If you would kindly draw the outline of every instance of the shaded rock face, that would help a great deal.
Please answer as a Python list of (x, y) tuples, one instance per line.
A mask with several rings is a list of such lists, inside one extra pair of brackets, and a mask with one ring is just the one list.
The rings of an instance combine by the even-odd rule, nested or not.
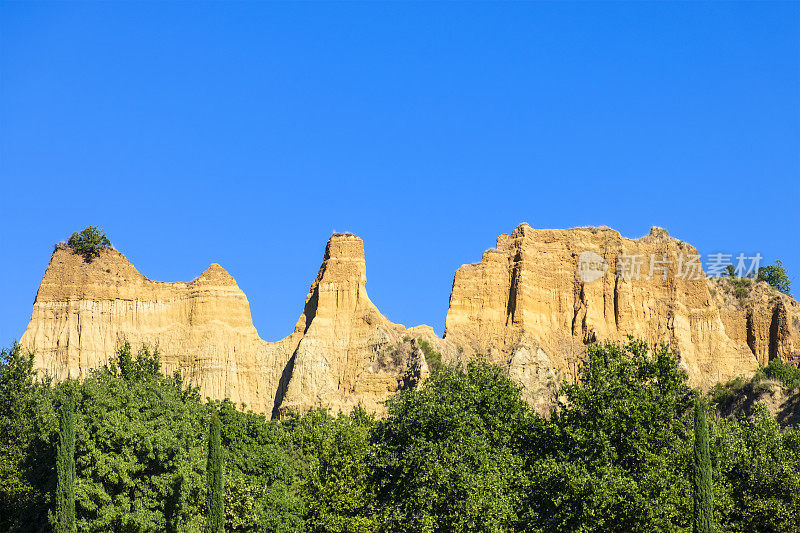
[[(462, 266), (455, 274), (444, 338), (438, 338), (428, 326), (407, 329), (386, 319), (368, 299), (363, 241), (352, 234), (334, 234), (327, 243), (324, 259), (293, 333), (273, 344), (260, 339), (251, 321), (249, 303), (233, 278), (220, 265), (211, 265), (199, 278), (187, 283), (156, 283), (141, 275), (118, 251), (108, 250), (90, 264), (63, 246), (55, 250), (37, 295), (30, 323), (20, 343), (36, 353), (35, 368), (58, 379), (85, 377), (91, 369), (103, 365), (123, 341), (159, 348), (165, 373), (178, 370), (205, 395), (247, 404), (250, 409), (275, 415), (317, 407), (348, 410), (360, 403), (369, 410), (382, 411), (382, 401), (400, 389), (419, 386), (430, 372), (416, 339), (429, 341), (447, 363), (462, 361), (481, 353), (523, 385), (527, 398), (543, 412), (550, 404), (558, 381), (575, 376), (587, 343), (596, 340), (624, 340), (629, 334), (654, 343), (666, 342), (677, 352), (693, 383), (703, 386), (753, 372), (760, 360), (771, 357), (797, 361), (798, 303), (769, 289), (743, 308), (730, 305), (700, 270), (697, 279), (683, 279), (681, 258), (697, 253), (693, 248), (656, 229), (642, 239), (630, 240), (609, 229), (535, 230), (524, 223), (509, 235), (499, 236), (496, 249), (485, 252), (480, 263)], [(633, 255), (641, 261), (639, 276), (615, 274)], [(650, 259), (660, 260), (650, 276)]]

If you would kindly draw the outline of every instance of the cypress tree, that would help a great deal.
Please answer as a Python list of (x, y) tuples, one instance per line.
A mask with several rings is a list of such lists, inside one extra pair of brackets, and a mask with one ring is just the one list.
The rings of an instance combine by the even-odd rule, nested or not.
[(713, 529), (713, 507), (714, 503), (708, 429), (705, 405), (699, 397), (695, 401), (694, 421), (695, 425), (693, 484), (693, 533), (711, 533)]
[(75, 464), (74, 460), (75, 448), (75, 412), (73, 400), (70, 396), (61, 406), (59, 421), (60, 425), (59, 442), (57, 450), (57, 461), (56, 465), (57, 473), (56, 509), (54, 529), (55, 533), (76, 533), (75, 500)]
[(221, 423), (216, 409), (213, 410), (209, 434), (207, 466), (207, 501), (208, 513), (205, 526), (205, 533), (224, 533), (224, 485), (221, 440)]

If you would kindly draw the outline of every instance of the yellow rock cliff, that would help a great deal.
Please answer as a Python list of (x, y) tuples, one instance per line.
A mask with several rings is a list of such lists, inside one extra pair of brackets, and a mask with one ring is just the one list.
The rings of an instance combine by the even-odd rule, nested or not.
[(665, 342), (679, 355), (692, 383), (703, 387), (751, 372), (774, 356), (798, 365), (800, 305), (762, 283), (754, 283), (746, 301), (732, 297), (724, 281), (707, 279), (697, 263), (691, 261), (697, 250), (656, 228), (640, 239), (627, 239), (609, 228), (581, 228), (566, 230), (536, 230), (524, 223), (509, 234), (498, 237), (496, 248), (485, 252), (480, 263), (462, 266), (455, 274), (443, 339), (426, 326), (407, 329), (386, 319), (370, 301), (366, 289), (366, 268), (363, 241), (352, 234), (335, 234), (329, 239), (318, 275), (312, 283), (302, 313), (293, 332), (274, 344), (260, 339), (252, 323), (248, 301), (232, 277), (216, 263), (191, 282), (162, 283), (147, 279), (120, 253), (111, 248), (89, 263), (62, 244), (56, 247), (37, 294), (30, 323), (20, 343), (34, 352), (36, 369), (57, 379), (80, 378), (108, 361), (122, 341), (159, 348), (165, 373), (178, 370), (206, 396), (230, 399), (256, 411), (278, 415), (315, 406), (347, 410), (360, 403), (370, 410), (381, 411), (381, 402), (401, 388), (418, 386), (429, 372), (417, 339), (425, 339), (443, 354), (444, 361), (455, 362), (481, 354), (502, 367), (525, 387), (526, 396), (540, 409), (546, 409), (559, 380), (574, 377), (589, 341), (626, 339), (629, 334), (654, 344)]

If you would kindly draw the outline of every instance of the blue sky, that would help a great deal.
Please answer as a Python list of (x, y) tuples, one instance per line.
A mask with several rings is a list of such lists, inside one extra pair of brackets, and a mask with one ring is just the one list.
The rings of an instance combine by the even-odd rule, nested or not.
[(290, 332), (321, 261), (331, 231), (352, 231), (365, 239), (370, 297), (390, 320), (408, 325), (427, 323), (442, 332), (454, 270), (477, 260), (496, 238), (524, 221), (539, 229), (608, 224), (630, 238), (641, 236), (657, 224), (706, 253), (760, 253), (769, 261), (782, 258), (796, 287), (800, 286), (798, 236), (800, 179), (800, 3), (312, 3), (4, 3), (0, 3), (0, 245), (0, 346), (7, 346), (24, 332), (39, 283), (55, 243), (87, 225), (99, 225), (145, 276), (162, 281), (190, 281), (214, 261), (228, 269), (248, 296), (256, 328), (264, 339), (277, 340)]

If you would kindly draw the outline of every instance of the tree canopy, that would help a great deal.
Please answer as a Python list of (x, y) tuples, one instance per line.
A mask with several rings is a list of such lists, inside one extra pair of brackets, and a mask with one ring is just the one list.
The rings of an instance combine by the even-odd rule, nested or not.
[[(455, 369), (442, 363), (422, 386), (399, 393), (386, 403), (386, 412), (377, 418), (358, 408), (347, 414), (313, 410), (274, 421), (230, 402), (203, 400), (197, 389), (186, 385), (179, 374), (164, 376), (157, 352), (124, 344), (108, 364), (81, 382), (53, 383), (36, 377), (31, 357), (16, 345), (0, 354), (0, 531), (52, 531), (54, 518), (60, 407), (70, 398), (75, 407), (75, 524), (79, 532), (132, 531), (202, 532), (209, 516), (206, 481), (209, 434), (213, 413), (218, 413), (220, 453), (224, 466), (224, 531), (331, 532), (411, 532), (688, 531), (692, 529), (696, 390), (690, 388), (675, 356), (665, 346), (654, 349), (634, 339), (626, 344), (591, 344), (576, 381), (561, 384), (556, 408), (543, 418), (524, 400), (521, 388), (500, 369), (479, 358)], [(752, 418), (709, 416), (706, 423), (715, 526), (722, 532), (798, 532), (800, 511), (800, 429), (782, 428), (762, 406)]]
[(759, 268), (757, 276), (757, 281), (764, 281), (777, 290), (785, 294), (789, 294), (791, 290), (791, 285), (790, 280), (781, 261), (777, 260), (774, 265), (769, 265)]
[(101, 251), (111, 246), (111, 243), (103, 230), (94, 226), (89, 226), (80, 232), (74, 232), (69, 239), (67, 244), (74, 252), (83, 256), (86, 262), (90, 262), (100, 255)]

